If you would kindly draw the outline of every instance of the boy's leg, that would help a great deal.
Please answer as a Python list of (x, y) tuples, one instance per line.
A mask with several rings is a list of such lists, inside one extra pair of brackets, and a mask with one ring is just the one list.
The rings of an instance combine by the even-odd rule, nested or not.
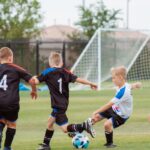
[[(91, 118), (88, 118), (86, 121), (81, 124), (80, 124), (77, 126), (81, 128), (77, 130), (81, 130), (81, 133), (84, 129), (85, 130), (94, 138), (96, 135), (96, 133), (94, 129), (93, 130), (93, 125), (98, 122), (104, 119), (101, 115), (97, 114)], [(80, 125), (82, 125), (82, 126), (78, 126)]]
[(48, 128), (46, 129), (44, 138), (43, 143), (47, 144), (48, 145), (49, 145), (52, 137), (53, 137), (54, 131), (54, 127), (53, 127), (55, 122), (55, 118), (51, 117), (49, 117), (48, 122)]
[(114, 113), (110, 119), (106, 121), (104, 125), (105, 129), (106, 141), (108, 142), (104, 145), (107, 146), (108, 148), (112, 148), (117, 146), (113, 144), (113, 128), (117, 128), (122, 125), (126, 122), (128, 118), (126, 119), (122, 118), (116, 114)]
[(63, 132), (65, 133), (69, 132), (68, 136), (69, 134), (69, 137), (71, 133), (71, 136), (76, 134), (74, 133), (77, 132), (82, 132), (84, 130), (89, 130), (89, 128), (93, 125), (89, 125), (89, 123), (90, 122), (86, 121), (81, 124), (69, 124), (68, 126), (68, 118), (66, 114), (66, 111), (60, 110), (57, 109), (57, 112), (56, 110), (55, 108), (55, 112), (53, 109), (52, 116), (56, 118), (56, 124), (59, 125)]
[(80, 133), (84, 131), (85, 130), (84, 123), (80, 124), (69, 124), (67, 123), (63, 125), (60, 125), (60, 127), (64, 133), (68, 133), (69, 138), (70, 137), (74, 137), (77, 133)]
[(117, 146), (113, 144), (113, 131), (112, 122), (110, 118), (109, 120), (108, 120), (104, 123), (105, 133), (106, 140), (106, 144), (103, 145), (107, 147), (109, 148), (112, 148)]
[(46, 129), (43, 141), (43, 143), (39, 145), (41, 146), (37, 149), (40, 150), (50, 150), (51, 149), (50, 146), (50, 142), (52, 138), (54, 133), (54, 129), (53, 126), (55, 122), (55, 118), (53, 117), (49, 117), (48, 122), (48, 128)]
[(7, 125), (6, 136), (4, 144), (4, 150), (11, 150), (11, 145), (15, 135), (16, 131), (16, 122), (12, 122), (8, 121), (6, 123)]
[(80, 133), (84, 131), (84, 130), (88, 132), (94, 139), (95, 135), (95, 131), (92, 126), (92, 119), (90, 118), (89, 117), (86, 121), (80, 124), (69, 124), (67, 127), (67, 131), (70, 132), (79, 132)]
[(18, 118), (19, 107), (17, 108), (16, 108), (10, 111), (6, 112), (5, 112), (4, 116), (6, 121), (7, 128), (6, 132), (6, 136), (4, 144), (4, 150), (12, 150), (11, 147), (13, 141), (16, 131), (16, 122)]
[(92, 123), (91, 118), (80, 124), (69, 124), (68, 126), (68, 118), (66, 114), (66, 111), (64, 110), (57, 110), (59, 109), (55, 110), (57, 109), (53, 110), (52, 115), (53, 116), (56, 118), (56, 124), (58, 124), (65, 133), (68, 132), (74, 133), (75, 132), (80, 132), (80, 133), (84, 131), (85, 130), (89, 133), (90, 133), (92, 137), (95, 137), (95, 131), (92, 127)]

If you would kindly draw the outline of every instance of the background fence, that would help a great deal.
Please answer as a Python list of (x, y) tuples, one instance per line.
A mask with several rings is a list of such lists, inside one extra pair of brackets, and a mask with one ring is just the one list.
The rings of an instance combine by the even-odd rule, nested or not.
[(14, 53), (14, 62), (19, 65), (27, 69), (27, 70), (33, 74), (38, 74), (44, 69), (48, 67), (48, 57), (51, 51), (56, 51), (62, 53), (63, 58), (64, 62), (64, 66), (69, 69), (71, 68), (75, 61), (78, 57), (87, 43), (89, 41), (78, 41), (74, 42), (58, 41), (41, 41), (17, 40), (8, 41), (0, 40), (0, 47), (6, 46), (12, 49)]

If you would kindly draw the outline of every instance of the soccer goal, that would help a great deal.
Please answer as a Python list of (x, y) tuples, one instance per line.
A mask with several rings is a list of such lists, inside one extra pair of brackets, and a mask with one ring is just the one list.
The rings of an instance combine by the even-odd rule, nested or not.
[[(150, 36), (149, 32), (136, 30), (114, 29), (98, 29), (93, 36), (71, 69), (73, 73), (79, 76), (79, 77), (87, 79), (98, 84), (98, 89), (112, 88), (113, 86), (111, 80), (110, 68), (115, 67), (122, 65), (123, 65), (127, 68), (128, 72), (128, 80), (129, 82), (140, 81), (144, 83), (144, 87), (149, 86), (150, 86), (148, 82), (149, 81), (150, 81)], [(88, 86), (81, 85), (75, 84), (77, 85), (71, 85), (71, 89), (78, 90), (84, 89)]]

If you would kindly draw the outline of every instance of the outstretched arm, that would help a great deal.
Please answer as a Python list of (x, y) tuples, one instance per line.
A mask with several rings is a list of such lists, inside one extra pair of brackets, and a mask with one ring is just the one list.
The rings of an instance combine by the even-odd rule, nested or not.
[(78, 78), (77, 77), (76, 82), (87, 85), (89, 85), (91, 88), (92, 89), (96, 90), (97, 89), (97, 85), (96, 84), (84, 79)]
[(136, 89), (141, 88), (142, 84), (141, 82), (136, 82), (131, 84), (131, 89)]

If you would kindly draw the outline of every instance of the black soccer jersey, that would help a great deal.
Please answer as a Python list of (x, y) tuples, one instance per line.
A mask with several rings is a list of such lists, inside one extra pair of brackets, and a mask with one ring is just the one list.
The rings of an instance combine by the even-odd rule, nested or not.
[(17, 108), (19, 108), (19, 87), (20, 79), (23, 79), (28, 82), (31, 78), (32, 76), (28, 73), (22, 68), (21, 67), (11, 63), (8, 63), (4, 64), (0, 64), (0, 110), (7, 111)]
[(49, 68), (45, 70), (44, 70), (40, 76), (38, 78), (40, 82), (41, 82), (45, 81), (50, 91), (51, 98), (51, 102), (52, 108), (59, 108), (65, 110), (67, 109), (69, 101), (69, 83), (71, 82), (75, 82), (77, 77), (78, 76), (76, 76), (67, 70), (63, 68)]

